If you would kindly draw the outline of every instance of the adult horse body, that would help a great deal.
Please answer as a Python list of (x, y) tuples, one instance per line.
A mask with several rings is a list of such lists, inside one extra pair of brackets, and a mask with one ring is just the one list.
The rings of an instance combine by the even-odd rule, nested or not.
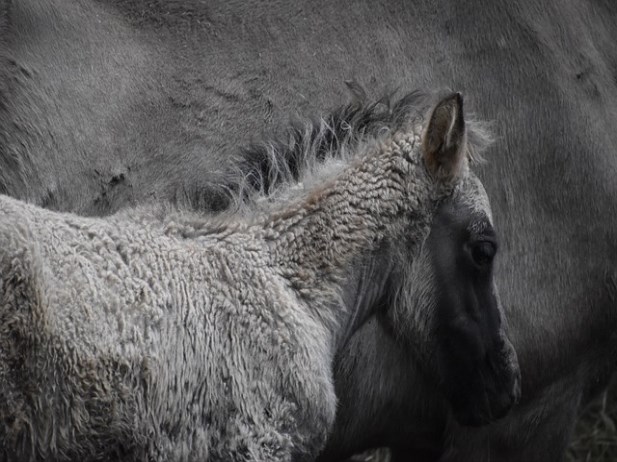
[[(373, 385), (375, 376), (390, 385), (398, 375), (371, 358), (378, 352), (362, 346), (373, 337), (376, 347), (400, 356), (393, 363), (411, 361), (394, 343), (384, 344), (381, 322), (368, 323), (362, 337), (353, 337), (363, 355), (353, 362), (340, 361), (341, 401), (351, 403), (346, 437), (332, 442), (337, 456), (370, 444), (402, 445), (413, 440), (409, 433), (419, 431), (422, 440), (449, 460), (555, 460), (561, 457), (579, 407), (605, 384), (613, 369), (616, 348), (617, 188), (616, 132), (617, 14), (614, 3), (606, 1), (476, 1), (354, 2), (251, 3), (180, 1), (18, 1), (1, 3), (0, 130), (0, 187), (3, 192), (54, 208), (88, 214), (108, 213), (128, 203), (187, 195), (213, 209), (225, 205), (219, 195), (211, 202), (209, 183), (228, 180), (223, 160), (262, 126), (275, 125), (294, 110), (325, 107), (342, 98), (341, 81), (354, 77), (364, 83), (411, 87), (452, 86), (471, 94), (472, 107), (484, 117), (501, 121), (497, 132), (509, 149), (490, 155), (484, 173), (498, 228), (503, 234), (501, 265), (496, 274), (522, 368), (523, 394), (521, 405), (503, 421), (481, 430), (460, 429), (451, 421), (438, 396), (416, 383), (410, 391), (400, 384), (381, 395)], [(345, 383), (352, 383), (372, 413), (355, 415), (357, 397)], [(384, 425), (363, 425), (363, 417)], [(366, 390), (356, 385), (370, 376)]]

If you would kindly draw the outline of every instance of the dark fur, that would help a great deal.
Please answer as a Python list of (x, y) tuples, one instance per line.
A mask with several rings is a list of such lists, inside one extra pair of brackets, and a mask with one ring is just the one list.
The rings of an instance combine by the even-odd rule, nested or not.
[(503, 237), (496, 275), (523, 370), (523, 402), (506, 420), (478, 431), (454, 425), (430, 386), (425, 388), (393, 366), (410, 361), (373, 321), (353, 341), (338, 371), (341, 422), (349, 422), (346, 435), (333, 439), (331, 448), (341, 455), (368, 445), (388, 444), (406, 451), (428, 443), (430, 453), (443, 453), (444, 460), (559, 460), (580, 407), (602, 388), (613, 371), (617, 349), (617, 319), (613, 286), (617, 278), (616, 130), (617, 14), (614, 2), (595, 0), (464, 2), (367, 2), (253, 3), (235, 2), (49, 1), (22, 0), (11, 4), (9, 21), (2, 30), (0, 76), (0, 191), (53, 208), (88, 214), (110, 213), (128, 203), (189, 197), (208, 209), (227, 207), (226, 198), (209, 193), (220, 184), (235, 183), (227, 168), (238, 147), (249, 143), (253, 134), (283, 124), (292, 112), (328, 107), (346, 97), (342, 81), (354, 77), (369, 87), (450, 87), (462, 90), (481, 118), (498, 120), (499, 148), (490, 152), (482, 175), (492, 201), (497, 229)]
[[(422, 110), (426, 108), (427, 95), (419, 92), (412, 92), (392, 102), (389, 96), (371, 104), (365, 102), (365, 95), (354, 94), (356, 101), (336, 109), (322, 118), (317, 118), (309, 124), (303, 121), (294, 122), (291, 128), (285, 129), (285, 134), (267, 143), (256, 143), (243, 151), (238, 166), (239, 172), (249, 172), (249, 184), (254, 189), (262, 190), (267, 194), (276, 178), (272, 178), (273, 163), (277, 163), (288, 170), (292, 180), (297, 180), (300, 168), (307, 160), (307, 154), (312, 159), (322, 161), (330, 154), (339, 150), (340, 146), (345, 143), (355, 143), (365, 137), (376, 136), (380, 130), (395, 130), (410, 119), (410, 113), (419, 118)], [(355, 91), (361, 91), (358, 86), (349, 84)], [(277, 156), (272, 157), (273, 151)], [(311, 145), (311, 149), (305, 148)]]

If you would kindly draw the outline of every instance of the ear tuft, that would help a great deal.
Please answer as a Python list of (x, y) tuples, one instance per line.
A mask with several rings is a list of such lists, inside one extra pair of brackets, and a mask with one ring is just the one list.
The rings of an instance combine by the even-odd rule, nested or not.
[(422, 141), (425, 163), (430, 173), (439, 179), (450, 180), (456, 178), (461, 172), (465, 157), (466, 132), (463, 111), (463, 98), (461, 93), (455, 92), (441, 99), (433, 109), (424, 132)]

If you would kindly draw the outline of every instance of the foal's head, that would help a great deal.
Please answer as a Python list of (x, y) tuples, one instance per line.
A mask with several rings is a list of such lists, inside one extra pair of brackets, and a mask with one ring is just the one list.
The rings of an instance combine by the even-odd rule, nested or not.
[(261, 198), (281, 197), (272, 191), (300, 188), (306, 183), (306, 171), (320, 164), (333, 166), (345, 151), (346, 161), (364, 141), (400, 133), (404, 138), (411, 131), (419, 136), (426, 173), (442, 183), (455, 183), (454, 192), (439, 204), (427, 238), (418, 242), (418, 230), (409, 228), (405, 239), (388, 242), (374, 255), (369, 256), (353, 268), (343, 299), (350, 312), (361, 312), (342, 338), (346, 340), (367, 316), (377, 312), (384, 326), (410, 349), (410, 354), (438, 385), (449, 402), (459, 422), (467, 424), (487, 423), (505, 414), (519, 396), (519, 371), (515, 353), (507, 337), (505, 320), (493, 279), (493, 261), (497, 254), (498, 239), (492, 224), (488, 198), (480, 182), (469, 167), (472, 152), (481, 148), (486, 138), (476, 124), (465, 121), (462, 97), (458, 94), (450, 94), (431, 107), (426, 105), (426, 95), (411, 93), (396, 101), (386, 99), (368, 105), (362, 99), (331, 113), (324, 121), (291, 131), (287, 141), (254, 148), (246, 152), (239, 170), (245, 173), (251, 191), (257, 189)]
[[(384, 319), (400, 339), (411, 347), (422, 368), (437, 383), (449, 402), (456, 418), (461, 424), (476, 425), (484, 424), (503, 416), (518, 399), (520, 392), (520, 375), (516, 355), (506, 333), (506, 323), (493, 277), (493, 263), (498, 251), (498, 237), (493, 225), (488, 198), (480, 181), (466, 165), (474, 147), (473, 139), (482, 135), (465, 123), (461, 96), (453, 96), (439, 102), (424, 124), (423, 147), (428, 169), (447, 171), (453, 167), (448, 163), (461, 161), (451, 153), (459, 149), (467, 153), (461, 176), (453, 194), (441, 202), (434, 217), (429, 235), (420, 250), (419, 258), (409, 258), (408, 246), (402, 245), (390, 282), (390, 309)], [(443, 165), (430, 165), (434, 161)]]

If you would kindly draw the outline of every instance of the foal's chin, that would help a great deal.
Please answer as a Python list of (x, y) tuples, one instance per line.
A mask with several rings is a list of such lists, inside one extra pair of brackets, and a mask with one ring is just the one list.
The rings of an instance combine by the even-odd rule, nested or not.
[(508, 341), (497, 353), (474, 365), (468, 364), (466, 370), (458, 368), (458, 379), (452, 377), (445, 391), (452, 410), (453, 417), (460, 425), (477, 427), (489, 424), (504, 417), (520, 399), (521, 391), (521, 379), (516, 354)]
[(491, 397), (486, 391), (482, 395), (477, 397), (469, 396), (467, 402), (456, 405), (452, 404), (452, 410), (454, 418), (460, 425), (473, 427), (477, 427), (487, 425), (506, 416), (511, 409), (516, 404), (517, 399), (513, 397), (511, 393), (503, 392)]

